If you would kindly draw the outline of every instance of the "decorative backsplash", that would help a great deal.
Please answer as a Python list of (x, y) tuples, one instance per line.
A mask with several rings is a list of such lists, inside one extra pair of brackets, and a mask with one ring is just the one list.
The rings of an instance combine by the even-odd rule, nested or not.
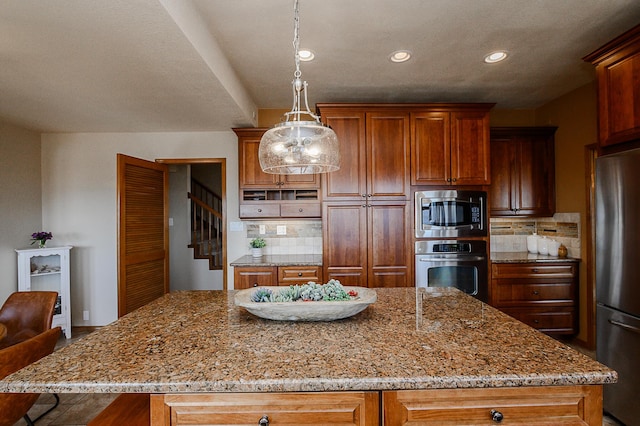
[[(322, 222), (319, 220), (302, 220), (298, 221), (289, 220), (285, 221), (244, 221), (247, 232), (246, 246), (247, 254), (251, 253), (249, 243), (253, 238), (264, 238), (267, 245), (263, 250), (265, 255), (286, 255), (309, 254), (322, 254)], [(286, 226), (286, 235), (278, 235), (278, 227)], [(260, 225), (265, 226), (265, 233), (260, 235)]]
[(490, 223), (490, 240), (491, 250), (497, 252), (514, 252), (527, 251), (526, 237), (535, 233), (558, 241), (566, 246), (570, 257), (579, 258), (581, 254), (580, 213), (557, 213), (551, 218), (491, 218)]

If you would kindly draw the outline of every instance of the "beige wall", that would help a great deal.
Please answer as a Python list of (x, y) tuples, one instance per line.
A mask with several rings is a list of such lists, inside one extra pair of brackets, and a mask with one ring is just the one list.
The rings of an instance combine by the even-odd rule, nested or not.
[[(34, 232), (48, 229), (42, 229), (41, 178), (41, 168), (40, 135), (36, 133), (6, 123), (0, 122), (0, 218), (0, 270), (2, 274), (0, 280), (0, 304), (4, 303), (9, 294), (17, 290), (17, 256), (14, 248), (30, 248), (30, 235)], [(54, 232), (53, 246), (57, 244), (56, 236)]]

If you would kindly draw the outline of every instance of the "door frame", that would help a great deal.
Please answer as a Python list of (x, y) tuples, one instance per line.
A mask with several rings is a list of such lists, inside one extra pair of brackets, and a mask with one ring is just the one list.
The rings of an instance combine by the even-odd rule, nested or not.
[(223, 267), (222, 271), (223, 277), (223, 290), (228, 290), (228, 280), (227, 273), (228, 269), (227, 262), (227, 226), (226, 213), (227, 209), (226, 186), (226, 158), (161, 158), (154, 160), (158, 163), (169, 165), (211, 164), (220, 164), (221, 168), (221, 181), (222, 212), (224, 219), (222, 225), (222, 242), (223, 246), (222, 257), (222, 263)]
[(586, 199), (586, 253), (587, 259), (586, 276), (586, 326), (587, 324), (585, 345), (589, 350), (594, 350), (596, 346), (596, 280), (595, 267), (596, 263), (595, 240), (595, 211), (596, 207), (595, 199), (596, 159), (598, 156), (598, 149), (597, 144), (590, 144), (585, 146), (585, 161)]

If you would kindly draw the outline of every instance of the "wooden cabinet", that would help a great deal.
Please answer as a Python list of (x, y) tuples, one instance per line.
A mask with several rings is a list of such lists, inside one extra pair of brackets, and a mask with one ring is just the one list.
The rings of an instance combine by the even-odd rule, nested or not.
[[(489, 185), (490, 179), (489, 110), (490, 106), (474, 106), (464, 110), (441, 111), (436, 108), (420, 112), (411, 112), (411, 185)], [(462, 105), (454, 105), (450, 108), (462, 108)]]
[(598, 106), (599, 146), (607, 147), (630, 141), (636, 141), (640, 139), (640, 24), (585, 57), (582, 59), (595, 65), (596, 69), (598, 89)]
[(323, 202), (323, 257), (324, 275), (327, 280), (336, 279), (347, 286), (382, 287), (394, 287), (413, 286), (412, 260), (413, 254), (409, 238), (411, 230), (410, 209), (410, 202), (386, 202), (368, 203), (364, 199), (361, 203), (335, 202)]
[(264, 173), (260, 167), (258, 155), (260, 140), (266, 128), (251, 128), (241, 129), (237, 128), (233, 131), (238, 135), (239, 158), (240, 218), (319, 218), (321, 213), (320, 200), (320, 174), (300, 175), (281, 175)]
[(70, 279), (70, 254), (71, 246), (17, 250), (18, 258), (17, 264), (18, 270), (18, 291), (54, 291), (58, 293), (58, 299), (56, 304), (52, 321), (52, 327), (61, 327), (67, 339), (71, 338)]
[(420, 425), (424, 426), (463, 425), (487, 425), (500, 423), (526, 426), (535, 424), (554, 425), (585, 425), (600, 426), (602, 422), (602, 386), (548, 386), (542, 387), (499, 388), (479, 389), (450, 389), (387, 391), (383, 392), (383, 426)]
[(375, 426), (379, 425), (379, 393), (374, 391), (364, 392), (265, 393), (180, 394), (151, 395), (151, 424), (155, 426), (202, 425), (308, 425)]
[(557, 127), (493, 127), (491, 131), (491, 176), (490, 199), (490, 213), (492, 217), (507, 216), (552, 216), (555, 211), (555, 171), (554, 134)]
[(491, 304), (506, 313), (534, 328), (550, 334), (574, 334), (578, 332), (577, 323), (578, 315), (577, 311), (578, 267), (577, 262), (555, 262), (551, 263), (492, 263), (492, 275)]
[(311, 281), (322, 283), (322, 270), (321, 266), (305, 265), (300, 266), (292, 265), (284, 266), (238, 266), (234, 267), (234, 289), (245, 289), (260, 286), (286, 286), (296, 284), (302, 284)]

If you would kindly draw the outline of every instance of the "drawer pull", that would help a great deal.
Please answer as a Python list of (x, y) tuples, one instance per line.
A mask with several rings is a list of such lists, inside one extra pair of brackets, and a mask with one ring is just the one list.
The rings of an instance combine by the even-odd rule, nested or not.
[(503, 420), (504, 416), (503, 415), (500, 411), (493, 409), (490, 411), (491, 419), (495, 422), (499, 423)]
[(539, 272), (538, 268), (534, 268), (533, 267), (532, 272), (537, 273)]
[(301, 277), (303, 276), (303, 273), (302, 272), (298, 272), (298, 276)]
[(539, 324), (539, 320), (538, 319), (534, 319), (533, 321), (535, 324)]
[(533, 293), (531, 294), (535, 295), (539, 295), (539, 291), (535, 290), (531, 292)]
[(265, 415), (259, 420), (258, 425), (263, 426), (269, 426), (269, 419), (267, 415)]
[(256, 282), (257, 283), (253, 283), (253, 287), (258, 287), (259, 284)]
[(259, 208), (257, 211), (259, 212), (257, 213), (261, 213), (262, 211), (263, 210)]
[(303, 208), (299, 208), (299, 212), (303, 212), (304, 211)]
[(612, 324), (620, 327), (633, 332), (635, 333), (639, 333), (640, 335), (640, 328), (627, 324), (614, 320), (610, 319), (607, 321)]

